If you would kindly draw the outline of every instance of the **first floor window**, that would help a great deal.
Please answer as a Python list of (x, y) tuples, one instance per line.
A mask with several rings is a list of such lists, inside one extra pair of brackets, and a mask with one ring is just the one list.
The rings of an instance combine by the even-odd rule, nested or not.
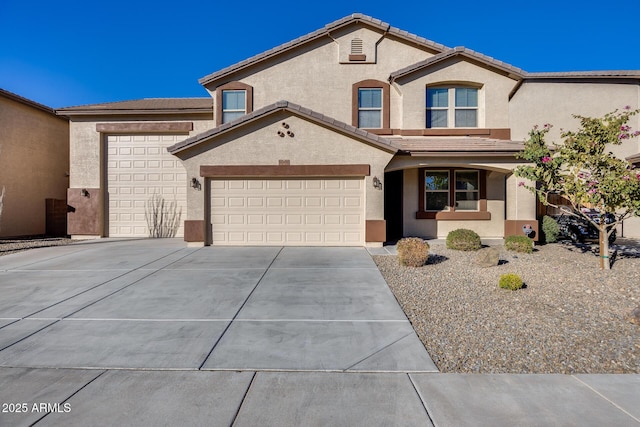
[(224, 90), (222, 93), (222, 123), (226, 123), (238, 118), (246, 114), (246, 90)]
[(382, 88), (360, 88), (358, 91), (358, 127), (363, 128), (382, 128)]
[(460, 211), (473, 211), (478, 210), (479, 192), (479, 171), (455, 171), (455, 210)]
[(425, 186), (425, 211), (439, 211), (448, 210), (450, 194), (449, 179), (449, 171), (426, 171), (424, 184)]
[(443, 128), (452, 127), (451, 124), (455, 127), (478, 127), (478, 88), (454, 87), (427, 88), (426, 95), (426, 128)]
[(479, 210), (480, 189), (480, 172), (477, 170), (424, 170), (424, 211), (428, 212), (447, 211), (475, 211)]

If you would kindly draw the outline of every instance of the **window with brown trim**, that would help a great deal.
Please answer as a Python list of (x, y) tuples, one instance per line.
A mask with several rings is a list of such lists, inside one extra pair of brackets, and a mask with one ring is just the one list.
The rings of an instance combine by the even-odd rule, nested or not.
[(217, 126), (230, 121), (243, 115), (253, 112), (253, 87), (241, 82), (231, 82), (216, 88), (216, 116), (215, 118)]
[(419, 210), (416, 214), (416, 219), (459, 220), (487, 220), (491, 218), (490, 212), (487, 211), (486, 188), (486, 171), (469, 169), (440, 168), (436, 169), (420, 168), (419, 173)]
[(356, 83), (352, 87), (352, 125), (356, 127), (367, 129), (389, 129), (390, 125), (390, 97), (389, 84), (378, 80), (366, 80)]

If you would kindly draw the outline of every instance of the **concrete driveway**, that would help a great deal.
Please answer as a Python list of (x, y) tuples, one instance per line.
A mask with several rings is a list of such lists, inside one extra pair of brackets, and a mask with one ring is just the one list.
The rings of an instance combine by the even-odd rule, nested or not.
[(365, 248), (188, 248), (178, 240), (139, 240), (90, 242), (36, 250), (0, 257), (0, 426), (80, 426), (202, 426), (383, 426), (640, 425), (640, 375), (475, 375), (438, 373)]
[(242, 370), (364, 371), (433, 372), (435, 367), (366, 250), (362, 248), (245, 247), (237, 248), (186, 248), (183, 242), (175, 240), (140, 240), (77, 244), (61, 248), (48, 248), (0, 258), (0, 278), (2, 297), (0, 307), (0, 366), (50, 368)]

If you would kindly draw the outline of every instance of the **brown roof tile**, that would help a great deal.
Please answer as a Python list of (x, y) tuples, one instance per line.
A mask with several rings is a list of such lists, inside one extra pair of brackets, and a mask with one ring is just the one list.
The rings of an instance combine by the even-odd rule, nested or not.
[(287, 110), (315, 121), (320, 122), (343, 131), (366, 141), (382, 149), (392, 152), (396, 152), (398, 148), (388, 140), (379, 136), (354, 127), (341, 122), (317, 112), (288, 101), (277, 101), (276, 103), (263, 107), (230, 122), (226, 123), (194, 136), (167, 148), (168, 151), (173, 154), (196, 145), (208, 139), (224, 133), (230, 130), (241, 126), (244, 124), (269, 115), (280, 110)]
[(339, 28), (353, 23), (360, 22), (378, 28), (391, 34), (397, 37), (439, 52), (449, 49), (446, 46), (393, 27), (382, 21), (360, 13), (355, 13), (326, 25), (322, 28), (297, 38), (293, 40), (237, 63), (199, 79), (199, 84), (206, 85), (244, 68), (274, 56), (318, 38), (322, 37)]
[(417, 63), (413, 64), (390, 74), (390, 80), (392, 81), (433, 65), (447, 59), (457, 56), (463, 56), (480, 62), (503, 71), (509, 74), (515, 75), (516, 77), (521, 78), (527, 73), (521, 69), (478, 52), (462, 47), (455, 47), (455, 48), (447, 50)]
[(389, 140), (402, 150), (415, 154), (446, 154), (455, 153), (476, 154), (480, 153), (489, 154), (513, 154), (523, 150), (525, 145), (521, 142), (500, 140), (494, 139), (466, 137), (425, 137), (421, 138), (407, 138), (391, 139)]
[(83, 115), (103, 115), (126, 114), (166, 114), (189, 113), (208, 113), (213, 111), (213, 99), (209, 97), (204, 98), (152, 98), (97, 104), (67, 107), (56, 110), (57, 114), (66, 116)]

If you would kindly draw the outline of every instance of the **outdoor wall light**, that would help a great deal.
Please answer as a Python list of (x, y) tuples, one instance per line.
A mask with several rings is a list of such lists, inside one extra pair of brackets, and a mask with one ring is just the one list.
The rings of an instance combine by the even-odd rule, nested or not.
[(294, 137), (294, 133), (291, 131), (287, 131), (287, 135), (290, 137)]
[(195, 177), (193, 177), (191, 181), (191, 187), (195, 189), (200, 190), (201, 188), (201, 184), (199, 180)]
[(278, 133), (277, 131), (278, 136), (283, 137), (285, 136), (284, 132), (283, 132), (279, 130)]
[(283, 122), (282, 125), (283, 128), (288, 129), (289, 127), (289, 125), (285, 122)]
[(81, 195), (84, 197), (85, 197), (89, 198), (90, 196), (90, 192), (89, 194), (88, 190), (83, 188), (81, 191)]
[(373, 187), (379, 190), (383, 189), (382, 188), (382, 183), (377, 176), (374, 176), (373, 179)]

